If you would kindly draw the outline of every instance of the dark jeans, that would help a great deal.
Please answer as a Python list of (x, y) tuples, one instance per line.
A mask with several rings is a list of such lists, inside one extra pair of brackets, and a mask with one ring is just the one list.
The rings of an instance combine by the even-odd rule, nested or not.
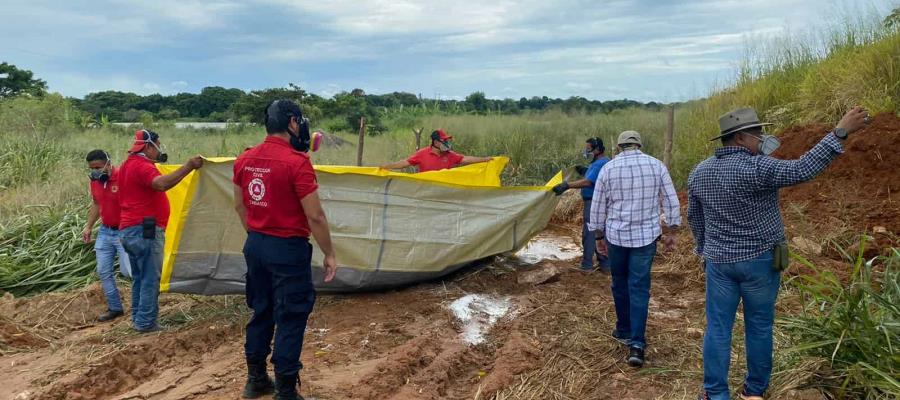
[(607, 241), (612, 279), (612, 292), (614, 299), (617, 318), (616, 328), (619, 337), (630, 338), (627, 342), (629, 346), (644, 348), (646, 344), (645, 332), (650, 294), (651, 278), (650, 274), (652, 262), (657, 250), (657, 242), (638, 248), (632, 248), (617, 246)]
[(747, 395), (762, 395), (768, 387), (772, 368), (773, 346), (773, 328), (775, 304), (780, 283), (780, 273), (772, 269), (773, 254), (769, 251), (752, 260), (734, 263), (706, 263), (706, 303), (707, 327), (703, 344), (704, 388), (712, 400), (729, 399), (728, 376), (731, 352), (732, 330), (738, 304), (742, 301), (744, 309), (745, 341), (747, 369), (745, 384)]
[(156, 227), (156, 239), (144, 239), (143, 234), (143, 229), (142, 225), (137, 225), (120, 230), (122, 244), (129, 257), (132, 270), (132, 320), (134, 328), (140, 330), (146, 330), (156, 327), (159, 308), (158, 302), (161, 272), (164, 253), (165, 232), (162, 228)]
[(246, 287), (246, 303), (254, 312), (247, 326), (245, 354), (248, 361), (264, 363), (271, 350), (270, 345), (274, 335), (274, 349), (272, 360), (276, 374), (285, 375), (296, 375), (302, 367), (300, 357), (307, 320), (315, 302), (316, 295), (311, 276), (311, 265), (312, 247), (307, 238), (281, 238), (250, 231), (243, 249), (247, 266)]
[(597, 254), (597, 245), (593, 231), (589, 230), (587, 224), (589, 221), (590, 215), (591, 199), (583, 199), (583, 213), (582, 236), (583, 258), (582, 256), (581, 267), (583, 269), (590, 269), (594, 268), (594, 257), (597, 256), (598, 265), (602, 268), (609, 268), (609, 264), (607, 256), (604, 254)]

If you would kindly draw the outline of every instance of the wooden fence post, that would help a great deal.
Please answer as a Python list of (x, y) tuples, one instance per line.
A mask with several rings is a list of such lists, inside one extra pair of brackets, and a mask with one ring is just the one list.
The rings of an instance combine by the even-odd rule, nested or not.
[(665, 164), (667, 168), (671, 167), (673, 147), (674, 125), (674, 104), (667, 107), (667, 126), (665, 142), (664, 164)]
[(424, 127), (417, 129), (413, 129), (413, 132), (415, 136), (416, 144), (416, 150), (419, 150), (421, 147), (421, 134), (424, 129)]
[(363, 156), (364, 143), (365, 131), (365, 117), (360, 117), (359, 137), (357, 159), (357, 166), (362, 166)]

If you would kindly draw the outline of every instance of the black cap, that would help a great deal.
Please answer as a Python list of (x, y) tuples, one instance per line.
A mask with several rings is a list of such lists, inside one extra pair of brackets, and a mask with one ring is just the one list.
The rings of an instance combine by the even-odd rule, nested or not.
[(281, 132), (286, 130), (291, 117), (297, 117), (299, 120), (302, 116), (302, 112), (299, 106), (291, 100), (275, 100), (266, 108), (265, 112), (266, 116), (265, 123), (268, 133)]
[(300, 117), (302, 116), (302, 112), (299, 106), (291, 100), (276, 100), (269, 105), (266, 110), (266, 114), (267, 118), (279, 118), (282, 116), (293, 116)]

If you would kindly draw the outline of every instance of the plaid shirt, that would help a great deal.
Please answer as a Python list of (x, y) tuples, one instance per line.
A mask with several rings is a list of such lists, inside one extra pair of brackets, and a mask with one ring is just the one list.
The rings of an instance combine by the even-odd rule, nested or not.
[(625, 150), (605, 165), (596, 184), (591, 207), (589, 229), (593, 231), (605, 231), (606, 239), (612, 244), (623, 247), (636, 248), (649, 245), (661, 235), (661, 205), (665, 212), (667, 225), (671, 227), (680, 225), (681, 221), (678, 197), (667, 169), (662, 162), (637, 150)]
[(707, 261), (717, 263), (730, 263), (750, 260), (771, 249), (777, 244), (785, 240), (783, 224), (779, 206), (778, 189), (807, 181), (825, 169), (833, 159), (843, 152), (843, 148), (837, 136), (829, 134), (798, 160), (781, 160), (762, 155), (753, 155), (744, 147), (724, 147), (716, 149), (715, 156), (700, 163), (688, 177), (688, 220), (697, 245), (696, 251)]

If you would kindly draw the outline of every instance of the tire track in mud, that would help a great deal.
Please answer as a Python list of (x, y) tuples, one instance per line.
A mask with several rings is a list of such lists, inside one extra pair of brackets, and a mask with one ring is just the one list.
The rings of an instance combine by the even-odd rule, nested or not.
[[(137, 394), (123, 398), (141, 399), (153, 398), (179, 385), (184, 376), (189, 376), (203, 365), (204, 357), (225, 344), (238, 338), (239, 328), (234, 326), (223, 329), (211, 329), (207, 327), (197, 327), (188, 331), (165, 332), (155, 336), (147, 336), (106, 357), (101, 361), (82, 370), (76, 371), (61, 378), (44, 391), (34, 396), (35, 400), (90, 399), (111, 398), (124, 394), (149, 382), (157, 382), (156, 386), (148, 387), (146, 394)], [(160, 377), (172, 369), (181, 370), (181, 374), (170, 374), (166, 382), (158, 382)]]

